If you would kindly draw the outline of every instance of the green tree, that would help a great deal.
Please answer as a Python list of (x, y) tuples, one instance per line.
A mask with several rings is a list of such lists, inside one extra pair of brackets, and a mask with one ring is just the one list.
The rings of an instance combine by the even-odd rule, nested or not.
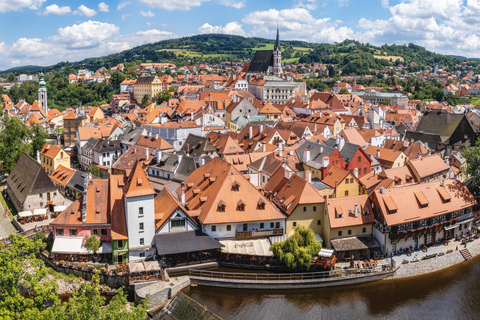
[(339, 92), (339, 94), (350, 94), (350, 93), (347, 88), (342, 88)]
[(88, 170), (92, 175), (96, 175), (95, 176), (100, 178), (101, 177), (101, 173), (99, 168), (97, 166), (91, 165)]
[(148, 97), (147, 95), (144, 95), (142, 99), (141, 104), (144, 107), (146, 107), (151, 104), (151, 102)]
[(157, 101), (155, 102), (158, 104), (160, 104), (164, 102), (169, 100), (171, 97), (171, 93), (170, 95), (169, 91), (162, 91), (158, 93), (156, 97)]
[(94, 253), (95, 255), (99, 249), (101, 245), (101, 243), (99, 239), (94, 235), (89, 236), (91, 237), (86, 237), (85, 246), (85, 248)]
[(3, 162), (3, 168), (9, 174), (17, 162), (23, 152), (29, 148), (28, 140), (30, 139), (31, 133), (27, 126), (19, 119), (15, 117), (9, 118), (8, 116), (4, 116), (3, 124), (4, 128), (0, 133), (0, 158)]
[(293, 270), (302, 269), (309, 269), (312, 264), (312, 256), (317, 255), (322, 246), (320, 242), (316, 241), (314, 232), (310, 229), (306, 228), (302, 226), (298, 226), (295, 230), (294, 234), (285, 241), (274, 243), (271, 247), (271, 249), (277, 259), (281, 261), (286, 267)]
[(117, 93), (119, 90), (120, 83), (124, 81), (126, 78), (126, 76), (124, 74), (117, 70), (118, 71), (113, 72), (109, 81), (110, 84)]
[(469, 175), (473, 180), (476, 186), (480, 186), (480, 139), (477, 139), (475, 145), (471, 147), (465, 147), (461, 154), (466, 160), (466, 167), (461, 168), (461, 173)]
[(36, 152), (42, 150), (46, 142), (46, 138), (48, 137), (48, 133), (45, 129), (45, 128), (39, 125), (34, 125), (31, 130), (32, 140), (31, 144), (30, 155), (35, 158), (36, 156)]

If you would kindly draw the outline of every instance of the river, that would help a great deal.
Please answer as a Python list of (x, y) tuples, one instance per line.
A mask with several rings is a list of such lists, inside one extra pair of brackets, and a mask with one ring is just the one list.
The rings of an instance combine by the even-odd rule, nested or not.
[(377, 319), (480, 319), (480, 256), (471, 260), (441, 271), (426, 275), (411, 278), (379, 281), (372, 283), (352, 286), (309, 290), (279, 291), (263, 291), (201, 287), (194, 287), (186, 288), (183, 292), (224, 319), (276, 319)]

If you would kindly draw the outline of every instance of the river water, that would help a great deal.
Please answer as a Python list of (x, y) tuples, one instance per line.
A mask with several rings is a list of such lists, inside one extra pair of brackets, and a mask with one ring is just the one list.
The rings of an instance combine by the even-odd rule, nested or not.
[(435, 273), (411, 278), (392, 280), (386, 280), (360, 285), (330, 288), (286, 291), (263, 291), (236, 289), (226, 289), (203, 287), (191, 287), (184, 290), (185, 293), (224, 319), (278, 319), (399, 319), (480, 319), (480, 256), (469, 261)]

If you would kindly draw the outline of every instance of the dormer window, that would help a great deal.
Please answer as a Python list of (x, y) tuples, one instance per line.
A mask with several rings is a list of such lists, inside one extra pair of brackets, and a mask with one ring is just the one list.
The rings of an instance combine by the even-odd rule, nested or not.
[(265, 205), (266, 205), (264, 201), (261, 198), (257, 203), (257, 209), (260, 210), (265, 210)]
[(241, 199), (237, 204), (237, 210), (241, 212), (244, 212), (245, 210), (245, 204)]
[(220, 201), (219, 205), (218, 203), (218, 207), (217, 210), (220, 212), (225, 212), (226, 205), (223, 201)]
[(232, 185), (232, 191), (238, 192), (239, 190), (240, 184), (239, 186), (238, 182), (235, 181)]

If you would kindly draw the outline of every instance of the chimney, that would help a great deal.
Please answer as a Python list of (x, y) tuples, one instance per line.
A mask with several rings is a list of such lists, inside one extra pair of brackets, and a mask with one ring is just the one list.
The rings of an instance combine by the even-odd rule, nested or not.
[(429, 149), (428, 144), (428, 142), (425, 142), (425, 148), (428, 150)]
[(41, 164), (40, 153), (40, 152), (38, 149), (36, 154), (37, 156), (37, 162)]
[(185, 206), (185, 185), (183, 181), (181, 184), (181, 202), (182, 206)]
[(409, 142), (408, 139), (405, 139), (404, 142), (404, 148), (407, 148), (409, 146)]
[(294, 150), (292, 149), (291, 148), (289, 152), (290, 156), (294, 156)]
[(377, 149), (376, 153), (376, 157), (377, 159), (380, 158), (380, 150)]
[(345, 144), (345, 139), (340, 138), (339, 140), (339, 144), (338, 149), (340, 151), (342, 150)]
[(157, 163), (157, 164), (161, 164), (160, 163), (162, 156), (162, 151), (160, 150), (158, 150), (156, 155)]
[(380, 193), (383, 195), (385, 195), (385, 188), (384, 187), (380, 187)]
[(310, 184), (311, 184), (312, 174), (313, 173), (309, 170), (307, 170), (306, 172), (305, 170), (306, 181)]
[(263, 133), (263, 125), (264, 124), (260, 125), (259, 133)]
[(145, 159), (148, 160), (149, 158), (149, 149), (147, 146), (145, 149)]
[(310, 160), (310, 150), (307, 148), (304, 149), (303, 162), (306, 163)]
[(283, 154), (282, 149), (283, 151), (283, 143), (281, 142), (279, 142), (278, 147), (279, 152), (278, 154), (280, 158), (281, 158)]
[(322, 160), (322, 166), (323, 168), (327, 168), (329, 164), (329, 158), (328, 156), (324, 156)]
[(317, 130), (317, 123), (314, 123), (314, 133), (316, 136)]
[(191, 121), (194, 121), (194, 112), (191, 112)]
[(201, 155), (199, 158), (199, 167), (204, 165), (205, 164), (205, 160)]
[(156, 134), (154, 136), (156, 141), (158, 138), (158, 133), (154, 133)]
[(151, 136), (151, 132), (149, 131), (147, 131), (147, 137), (150, 137)]
[(263, 144), (262, 151), (265, 152), (266, 152), (266, 144)]
[(358, 216), (359, 211), (359, 207), (357, 203), (355, 203), (354, 214), (355, 218), (359, 217)]
[(355, 168), (354, 171), (354, 175), (357, 179), (358, 177), (358, 168)]
[(286, 168), (285, 167), (284, 173), (285, 171), (285, 179), (289, 180), (291, 178), (292, 172)]
[(340, 139), (338, 135), (337, 134), (336, 139), (336, 145), (339, 150), (341, 149), (339, 149)]
[(253, 126), (249, 126), (249, 139), (252, 139), (253, 137)]

